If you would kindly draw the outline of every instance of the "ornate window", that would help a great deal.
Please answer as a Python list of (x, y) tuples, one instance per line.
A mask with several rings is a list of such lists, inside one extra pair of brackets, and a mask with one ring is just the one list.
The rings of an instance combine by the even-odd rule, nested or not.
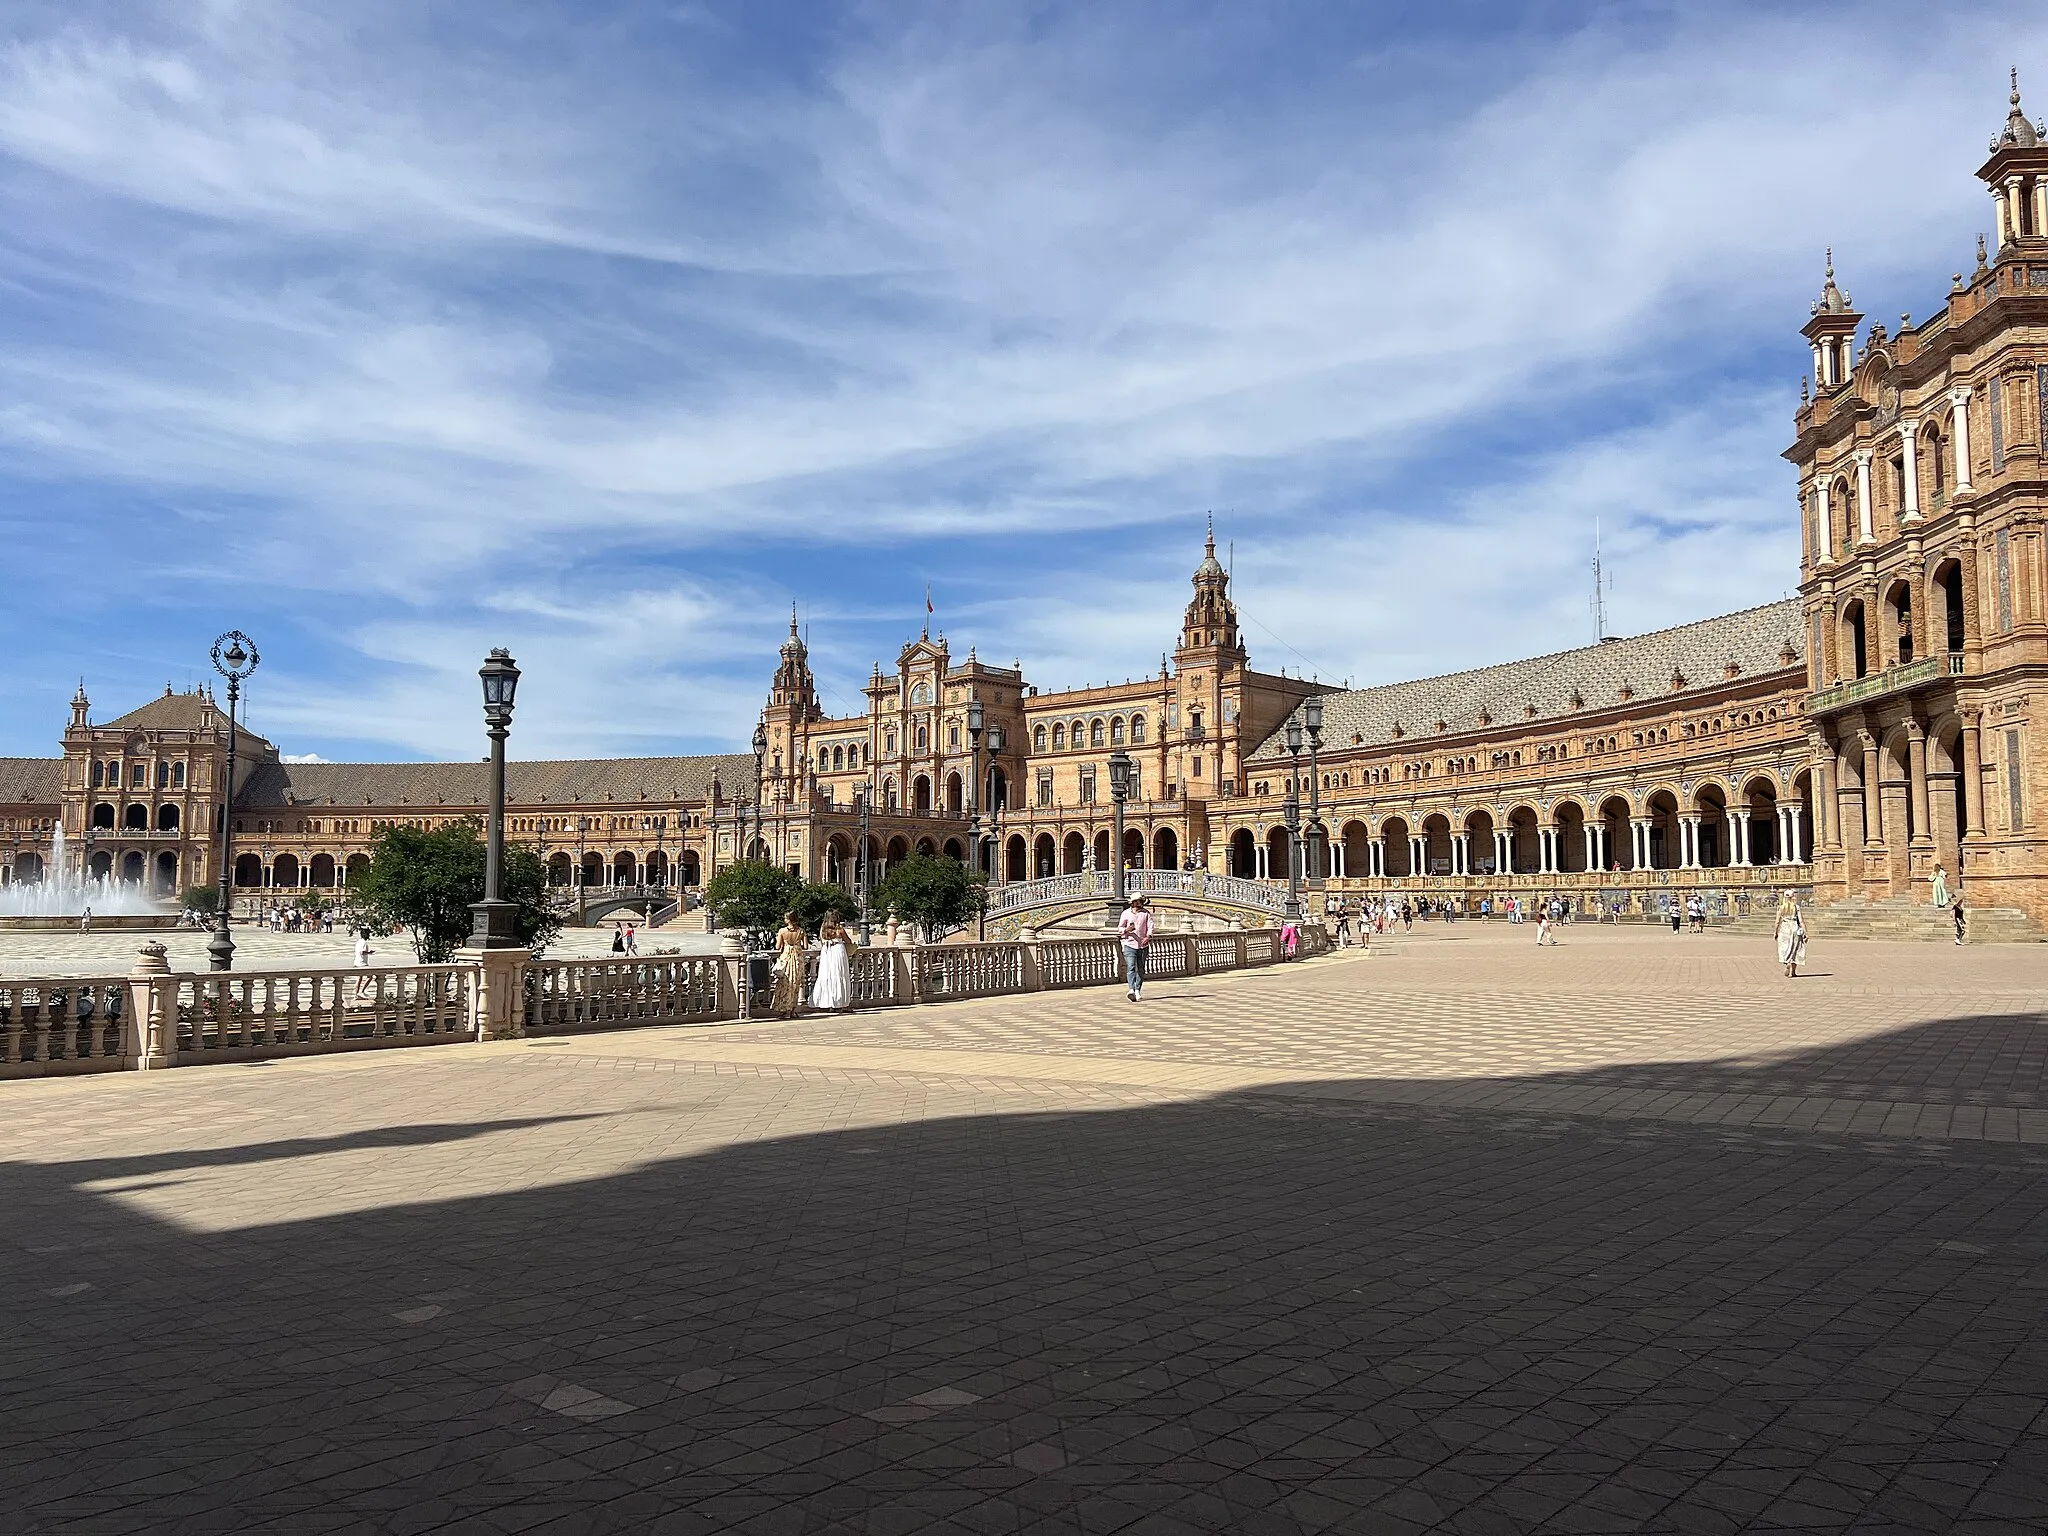
[(886, 731), (884, 740), (885, 752), (889, 755), (894, 755), (897, 750), (897, 737), (894, 730)]
[(1104, 745), (1104, 736), (1105, 728), (1104, 721), (1098, 716), (1090, 723), (1089, 732), (1089, 742), (1092, 747), (1100, 747)]
[(916, 739), (916, 747), (919, 752), (927, 751), (929, 745), (928, 728), (920, 724), (917, 728)]
[(186, 766), (182, 761), (173, 765), (172, 770), (172, 788), (185, 788), (186, 778)]
[(1033, 746), (1035, 751), (1044, 752), (1047, 748), (1048, 737), (1046, 728), (1042, 723), (1034, 727), (1033, 738)]
[(1064, 750), (1066, 743), (1066, 729), (1063, 723), (1056, 723), (1052, 729), (1052, 747), (1055, 751)]
[(1115, 745), (1122, 745), (1125, 740), (1125, 722), (1122, 716), (1112, 717), (1110, 724), (1110, 744)]
[(1143, 714), (1133, 715), (1130, 724), (1130, 739), (1133, 744), (1145, 744), (1147, 737), (1147, 725), (1146, 718)]
[(913, 686), (911, 693), (911, 704), (916, 705), (928, 705), (931, 700), (931, 693), (929, 685), (921, 681)]

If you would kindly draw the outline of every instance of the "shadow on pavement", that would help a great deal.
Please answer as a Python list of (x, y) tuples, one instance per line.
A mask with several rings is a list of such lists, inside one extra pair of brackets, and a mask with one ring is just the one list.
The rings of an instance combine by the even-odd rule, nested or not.
[[(736, 1144), (598, 1179), (205, 1234), (169, 1228), (81, 1186), (219, 1160), (259, 1163), (347, 1145), (392, 1149), (547, 1124), (554, 1116), (0, 1169), (10, 1326), (0, 1344), (0, 1526), (25, 1531), (319, 1530), (1405, 1532), (2039, 1531), (2048, 1527), (2048, 1160), (2034, 1150), (1346, 1104), (1308, 1083), (1289, 1090), (1091, 1112), (970, 1114)], [(1731, 1089), (1775, 1081), (1878, 1082), (1898, 1055), (1949, 1049), (1943, 1027), (1794, 1060), (1711, 1069)], [(772, 1080), (675, 1075), (646, 1092), (766, 1117), (795, 1090)], [(541, 1058), (477, 1069), (517, 1074), (523, 1103), (575, 1101), (590, 1077)], [(2001, 1020), (2016, 1049), (2039, 1050), (2031, 1024)]]

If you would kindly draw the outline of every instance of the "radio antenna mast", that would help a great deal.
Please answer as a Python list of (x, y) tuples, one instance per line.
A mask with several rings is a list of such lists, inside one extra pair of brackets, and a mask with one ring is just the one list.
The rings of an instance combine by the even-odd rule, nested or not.
[(1607, 639), (1607, 600), (1612, 591), (1612, 576), (1603, 566), (1599, 521), (1596, 517), (1595, 548), (1592, 564), (1593, 588), (1589, 605), (1595, 622), (1596, 644)]

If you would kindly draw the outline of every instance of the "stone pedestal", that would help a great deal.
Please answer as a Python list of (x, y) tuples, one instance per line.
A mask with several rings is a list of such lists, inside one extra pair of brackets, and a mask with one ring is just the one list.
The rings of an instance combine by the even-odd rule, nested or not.
[(141, 947), (129, 974), (128, 1003), (122, 1031), (122, 1057), (125, 1070), (144, 1070), (176, 1065), (175, 986), (160, 980), (170, 975), (166, 948), (153, 939)]
[(476, 967), (470, 1013), (473, 1034), (478, 1041), (519, 1038), (524, 1034), (523, 970), (532, 952), (524, 948), (466, 948), (455, 951), (454, 960)]

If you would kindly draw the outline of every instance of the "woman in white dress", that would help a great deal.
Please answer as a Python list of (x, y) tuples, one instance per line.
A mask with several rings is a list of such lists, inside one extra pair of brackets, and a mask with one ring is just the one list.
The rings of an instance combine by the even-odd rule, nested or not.
[(1789, 891), (1781, 896), (1776, 916), (1775, 937), (1779, 961), (1785, 968), (1784, 975), (1789, 978), (1796, 978), (1799, 965), (1804, 958), (1807, 938), (1799, 913), (1796, 897)]
[(849, 1011), (852, 1004), (850, 960), (855, 943), (836, 913), (832, 913), (822, 924), (820, 933), (821, 949), (817, 975), (810, 999), (813, 1008), (825, 1011)]

